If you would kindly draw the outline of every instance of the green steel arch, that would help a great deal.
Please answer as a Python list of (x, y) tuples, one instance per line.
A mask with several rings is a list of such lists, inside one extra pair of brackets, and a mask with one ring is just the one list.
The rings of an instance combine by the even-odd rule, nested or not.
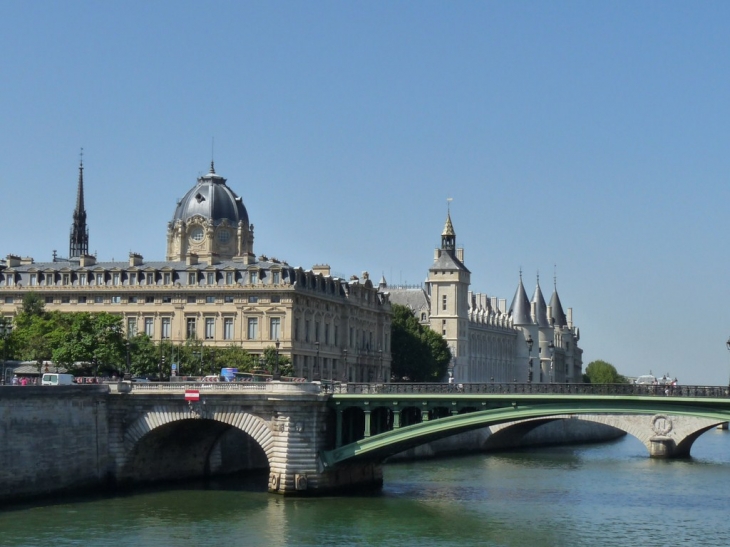
[(336, 409), (356, 407), (363, 409), (373, 409), (385, 406), (393, 408), (412, 406), (419, 404), (424, 408), (442, 406), (448, 401), (455, 408), (469, 406), (485, 409), (427, 421), (391, 430), (322, 452), (320, 456), (324, 467), (331, 468), (348, 461), (379, 461), (410, 448), (442, 438), (492, 425), (520, 420), (584, 414), (629, 415), (649, 415), (662, 414), (709, 419), (719, 423), (730, 421), (730, 399), (724, 398), (656, 397), (585, 395), (503, 395), (499, 396), (409, 395), (395, 396), (389, 395), (349, 396), (333, 396), (332, 403)]

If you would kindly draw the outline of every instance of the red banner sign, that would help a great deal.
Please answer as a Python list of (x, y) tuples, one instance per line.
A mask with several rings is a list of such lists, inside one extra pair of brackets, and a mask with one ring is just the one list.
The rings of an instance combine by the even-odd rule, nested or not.
[(197, 390), (186, 390), (185, 393), (185, 400), (187, 401), (198, 402), (200, 399), (200, 392)]

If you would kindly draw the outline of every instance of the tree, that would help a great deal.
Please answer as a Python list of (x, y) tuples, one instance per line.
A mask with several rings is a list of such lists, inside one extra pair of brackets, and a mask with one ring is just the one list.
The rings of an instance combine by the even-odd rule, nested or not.
[(614, 366), (607, 362), (600, 360), (590, 362), (585, 370), (584, 378), (588, 383), (597, 384), (605, 384), (628, 383), (628, 380), (623, 376), (619, 374)]
[(24, 295), (20, 313), (30, 316), (42, 316), (45, 312), (43, 300), (39, 294), (35, 292), (29, 292)]
[(412, 310), (405, 306), (393, 304), (392, 339), (392, 375), (398, 381), (429, 382), (440, 381), (446, 374), (447, 368), (451, 358), (451, 352), (446, 342), (441, 335), (420, 324)]

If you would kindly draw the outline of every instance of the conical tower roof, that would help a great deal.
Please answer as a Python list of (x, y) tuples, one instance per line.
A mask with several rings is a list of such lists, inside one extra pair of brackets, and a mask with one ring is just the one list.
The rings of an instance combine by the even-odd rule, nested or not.
[(551, 297), (550, 303), (551, 309), (551, 324), (561, 327), (567, 325), (567, 319), (562, 306), (560, 299), (558, 295), (556, 285), (554, 291)]
[(529, 325), (533, 324), (530, 312), (530, 304), (525, 291), (521, 275), (520, 277), (519, 283), (511, 305), (509, 311), (509, 315), (511, 316), (514, 325)]
[(550, 327), (547, 315), (547, 308), (539, 283), (539, 276), (535, 292), (532, 300), (535, 304), (535, 313), (536, 315), (535, 320), (539, 327), (543, 328)]

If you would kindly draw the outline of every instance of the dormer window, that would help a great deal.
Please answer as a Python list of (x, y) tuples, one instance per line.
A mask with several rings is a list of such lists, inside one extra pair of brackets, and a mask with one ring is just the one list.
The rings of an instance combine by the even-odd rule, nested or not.
[(250, 284), (256, 284), (258, 281), (258, 272), (256, 271), (250, 271), (249, 274)]

